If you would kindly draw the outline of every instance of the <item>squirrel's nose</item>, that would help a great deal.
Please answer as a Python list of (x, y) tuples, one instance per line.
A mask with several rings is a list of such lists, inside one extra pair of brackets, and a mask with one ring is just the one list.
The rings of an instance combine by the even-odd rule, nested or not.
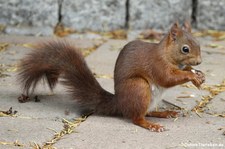
[(198, 57), (196, 62), (196, 66), (197, 65), (201, 64), (202, 60), (201, 57)]

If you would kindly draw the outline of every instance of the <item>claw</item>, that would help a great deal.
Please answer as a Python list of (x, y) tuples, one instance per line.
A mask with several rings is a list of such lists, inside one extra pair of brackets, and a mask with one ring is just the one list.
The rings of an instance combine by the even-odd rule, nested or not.
[(175, 111), (167, 111), (168, 116), (166, 117), (169, 118), (174, 118), (178, 117), (178, 115), (179, 113)]
[(149, 130), (153, 132), (161, 132), (165, 131), (165, 128), (163, 126), (157, 125), (152, 125), (154, 126), (149, 126)]

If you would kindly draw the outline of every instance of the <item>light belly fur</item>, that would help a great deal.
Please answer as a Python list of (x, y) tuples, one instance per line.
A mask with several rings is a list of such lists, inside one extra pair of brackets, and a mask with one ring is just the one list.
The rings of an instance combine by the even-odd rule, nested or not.
[(162, 97), (163, 93), (166, 89), (162, 87), (158, 86), (154, 84), (152, 84), (151, 87), (151, 98), (150, 103), (148, 107), (148, 111), (155, 111), (160, 102), (162, 102)]

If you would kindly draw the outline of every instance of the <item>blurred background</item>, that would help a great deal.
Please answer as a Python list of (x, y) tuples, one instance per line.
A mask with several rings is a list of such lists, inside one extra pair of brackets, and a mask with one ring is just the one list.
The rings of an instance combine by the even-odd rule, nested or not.
[(225, 30), (225, 0), (159, 0), (83, 0), (37, 0), (33, 1), (29, 0), (0, 0), (0, 30), (1, 34), (43, 35), (52, 35), (53, 33), (59, 36), (65, 36), (72, 33), (91, 32), (103, 32), (119, 30), (141, 30), (150, 29), (166, 31), (174, 21), (178, 20), (181, 24), (185, 20), (191, 21), (193, 28), (199, 30), (213, 29), (214, 30)]

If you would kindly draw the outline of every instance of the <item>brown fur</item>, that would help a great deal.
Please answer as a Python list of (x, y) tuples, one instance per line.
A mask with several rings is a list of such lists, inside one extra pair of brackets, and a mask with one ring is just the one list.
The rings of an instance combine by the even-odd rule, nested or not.
[[(33, 92), (37, 84), (42, 78), (46, 80), (51, 90), (53, 90), (58, 80), (58, 77), (61, 75), (63, 79), (63, 83), (68, 89), (71, 93), (79, 105), (83, 110), (89, 109), (90, 110), (96, 110), (100, 113), (102, 112), (110, 114), (111, 110), (107, 108), (103, 108), (107, 104), (112, 106), (109, 107), (114, 107), (111, 105), (114, 105), (112, 99), (114, 95), (104, 90), (103, 90), (97, 81), (92, 74), (79, 50), (72, 46), (68, 43), (64, 41), (53, 41), (49, 42), (43, 43), (35, 45), (35, 49), (22, 60), (20, 70), (19, 76), (19, 80), (22, 82), (24, 91), (26, 95), (29, 95), (29, 92)], [(96, 109), (98, 106), (101, 110)]]
[[(53, 89), (60, 75), (64, 78), (64, 84), (72, 94), (74, 99), (78, 102), (81, 107), (95, 111), (96, 113), (110, 115), (116, 115), (120, 114), (133, 120), (134, 123), (145, 128), (159, 132), (165, 129), (161, 126), (145, 120), (145, 116), (152, 116), (165, 117), (177, 115), (175, 113), (170, 111), (161, 113), (148, 113), (148, 107), (151, 103), (152, 94), (151, 89), (152, 84), (167, 88), (190, 81), (199, 88), (204, 81), (204, 76), (202, 72), (196, 74), (192, 73), (190, 65), (196, 65), (201, 63), (200, 47), (198, 43), (194, 38), (189, 31), (191, 31), (190, 26), (186, 24), (182, 30), (177, 23), (175, 23), (168, 34), (158, 44), (148, 43), (141, 41), (133, 41), (124, 46), (118, 57), (116, 64), (114, 73), (115, 89), (115, 95), (112, 94), (106, 91), (101, 87), (92, 74), (83, 58), (76, 48), (75, 48), (66, 42), (49, 42), (38, 45), (33, 52), (28, 55), (22, 62), (21, 69), (19, 76), (24, 85), (24, 90), (28, 95), (30, 90), (33, 91), (36, 85), (41, 78), (45, 78), (51, 89)], [(184, 44), (188, 45), (190, 48), (190, 54), (182, 54), (181, 49)], [(180, 69), (179, 65), (187, 65), (186, 69)]]
[[(153, 126), (156, 131), (162, 131), (163, 129), (160, 125), (156, 126), (151, 123), (147, 122), (144, 117), (146, 116), (148, 107), (151, 102), (151, 85), (154, 84), (167, 88), (171, 87), (191, 81), (198, 87), (204, 82), (204, 76), (201, 72), (199, 75), (192, 73), (190, 69), (181, 70), (178, 65), (189, 65), (187, 66), (200, 64), (201, 60), (200, 47), (197, 41), (192, 37), (191, 33), (187, 32), (186, 30), (190, 31), (190, 29), (182, 30), (176, 22), (171, 29), (168, 35), (165, 36), (160, 43), (156, 44), (148, 43), (141, 41), (134, 41), (127, 44), (121, 51), (116, 63), (114, 75), (115, 81), (115, 95), (118, 100), (119, 109), (121, 109), (123, 114), (124, 115), (131, 118), (134, 123), (146, 128), (152, 129)], [(190, 46), (190, 53), (185, 55), (179, 51), (185, 43)], [(170, 112), (166, 112), (162, 113), (151, 113), (151, 116), (166, 117), (172, 113)]]

